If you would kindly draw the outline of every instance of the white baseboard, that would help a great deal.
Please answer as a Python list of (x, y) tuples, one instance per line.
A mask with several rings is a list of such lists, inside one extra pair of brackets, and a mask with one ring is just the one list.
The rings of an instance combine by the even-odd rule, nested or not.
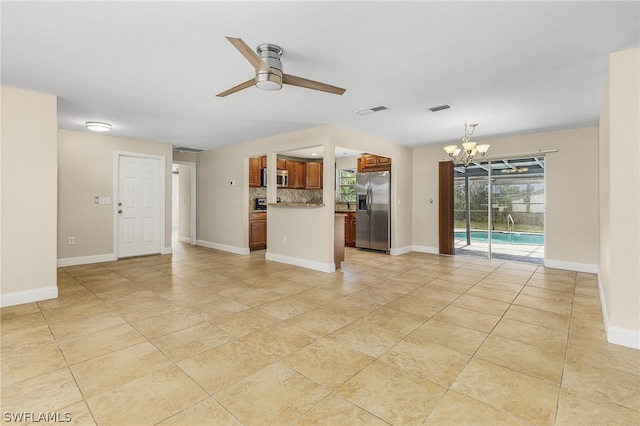
[(164, 255), (168, 254), (172, 254), (172, 247), (168, 246), (170, 247), (165, 247), (162, 249), (160, 254)]
[(406, 247), (396, 248), (391, 248), (390, 251), (390, 255), (400, 255), (404, 254), (409, 253), (414, 250), (412, 246), (404, 246)]
[(54, 299), (58, 297), (58, 290), (57, 286), (50, 286), (30, 290), (20, 291), (4, 294), (0, 294), (0, 307), (5, 307), (17, 305), (51, 299)]
[(609, 343), (615, 344), (636, 349), (640, 349), (640, 332), (636, 331), (613, 326), (607, 326), (606, 329), (607, 339)]
[(267, 252), (264, 259), (268, 260), (302, 267), (322, 272), (326, 272), (328, 273), (335, 272), (336, 268), (334, 263), (324, 263), (298, 258), (271, 253)]
[(581, 272), (591, 273), (598, 274), (598, 264), (591, 264), (572, 262), (560, 261), (549, 259), (544, 259), (544, 266), (550, 268), (567, 270)]
[(412, 251), (424, 253), (435, 254), (439, 254), (439, 248), (437, 247), (421, 246), (413, 245), (412, 247)]
[(57, 266), (62, 267), (80, 265), (96, 263), (104, 262), (108, 262), (118, 260), (114, 252), (109, 254), (98, 255), (75, 257), (67, 258), (63, 258), (57, 259)]
[(196, 244), (200, 246), (219, 250), (233, 253), (245, 255), (250, 253), (249, 247), (239, 247), (222, 244), (210, 242), (202, 240), (197, 240)]
[(636, 349), (640, 349), (640, 331), (626, 329), (619, 327), (609, 325), (609, 317), (605, 295), (600, 275), (598, 273), (598, 286), (601, 304), (605, 332), (609, 343), (615, 344)]
[(193, 241), (192, 238), (188, 237), (185, 237), (179, 236), (178, 239), (179, 242), (191, 244), (193, 245)]

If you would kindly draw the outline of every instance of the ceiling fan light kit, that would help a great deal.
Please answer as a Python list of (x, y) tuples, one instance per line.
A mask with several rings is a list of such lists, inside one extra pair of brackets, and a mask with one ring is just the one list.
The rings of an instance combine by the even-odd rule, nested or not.
[(282, 48), (273, 44), (262, 44), (257, 47), (257, 52), (260, 58), (265, 62), (269, 69), (265, 71), (261, 69), (256, 69), (255, 86), (263, 90), (271, 91), (280, 90), (282, 86), (283, 67), (280, 58), (283, 52)]
[(224, 97), (244, 89), (253, 85), (260, 89), (270, 91), (280, 90), (283, 84), (291, 85), (325, 92), (340, 95), (344, 93), (345, 89), (311, 80), (283, 73), (283, 66), (280, 58), (283, 52), (282, 48), (276, 45), (267, 43), (259, 45), (255, 53), (241, 38), (231, 37), (226, 37), (229, 41), (251, 64), (255, 70), (255, 77), (216, 95), (219, 97)]

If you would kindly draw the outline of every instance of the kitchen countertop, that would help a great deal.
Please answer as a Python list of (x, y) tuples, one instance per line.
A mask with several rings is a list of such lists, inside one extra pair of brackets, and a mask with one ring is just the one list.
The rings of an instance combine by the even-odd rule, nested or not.
[(351, 213), (351, 212), (355, 213), (357, 211), (354, 209), (335, 209), (335, 212), (342, 213)]
[(313, 207), (323, 207), (326, 205), (322, 203), (306, 203), (282, 202), (280, 203), (268, 203), (268, 206), (285, 207), (306, 207), (304, 208)]

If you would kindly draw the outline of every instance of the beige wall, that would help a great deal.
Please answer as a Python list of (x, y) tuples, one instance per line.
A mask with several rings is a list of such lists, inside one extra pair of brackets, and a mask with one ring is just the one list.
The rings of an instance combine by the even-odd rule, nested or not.
[(190, 162), (195, 163), (197, 160), (197, 153), (187, 152), (173, 151), (173, 160), (174, 162), (179, 161)]
[(357, 168), (357, 157), (352, 157), (336, 158), (335, 162), (336, 164), (336, 169), (339, 170), (351, 169), (356, 170)]
[[(392, 248), (411, 246), (411, 149), (376, 138), (333, 126), (323, 126), (317, 128), (300, 131), (226, 147), (198, 154), (197, 175), (197, 223), (199, 244), (241, 253), (248, 252), (248, 212), (249, 208), (248, 171), (248, 156), (267, 154), (271, 172), (275, 170), (275, 157), (278, 152), (299, 148), (323, 146), (324, 163), (323, 190), (324, 207), (300, 208), (268, 207), (268, 258), (301, 265), (325, 271), (333, 262), (334, 180), (335, 145), (393, 157), (393, 171), (397, 166), (398, 173), (392, 173), (392, 197), (401, 199), (401, 204), (394, 203), (392, 211)], [(275, 202), (275, 186), (267, 189), (268, 202)], [(237, 185), (230, 185), (231, 180)]]
[[(114, 238), (114, 218), (117, 200), (114, 200), (114, 156), (116, 152), (141, 153), (165, 157), (165, 208), (164, 247), (160, 248), (167, 252), (171, 246), (171, 185), (172, 146), (168, 144), (138, 140), (98, 134), (60, 129), (58, 133), (58, 213), (58, 258), (64, 264), (73, 264), (106, 259), (115, 255)], [(96, 196), (111, 197), (111, 205), (98, 205), (93, 201)], [(75, 237), (76, 245), (69, 245), (67, 239), (71, 236)]]
[(609, 68), (600, 120), (600, 198), (599, 202), (600, 218), (600, 282), (605, 324), (609, 341), (627, 346), (640, 348), (640, 178), (638, 166), (640, 158), (640, 48), (610, 54)]
[(57, 101), (55, 96), (2, 86), (1, 135), (1, 200), (2, 205), (1, 228), (1, 292), (0, 307), (57, 297), (56, 260), (57, 176)]
[[(489, 156), (496, 156), (552, 149), (558, 149), (557, 153), (551, 153), (546, 156), (545, 170), (546, 184), (546, 233), (545, 262), (552, 266), (596, 272), (598, 260), (598, 128), (585, 128), (572, 130), (523, 135), (504, 138), (488, 139), (477, 138), (478, 142), (491, 144)], [(443, 146), (432, 146), (414, 149), (414, 212), (413, 216), (414, 244), (421, 251), (435, 251), (438, 247), (438, 162), (446, 158)]]

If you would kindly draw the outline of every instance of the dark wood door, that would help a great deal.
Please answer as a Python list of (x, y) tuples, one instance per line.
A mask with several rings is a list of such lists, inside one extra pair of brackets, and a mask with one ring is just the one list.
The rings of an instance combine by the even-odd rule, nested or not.
[(443, 161), (439, 163), (439, 180), (438, 184), (439, 188), (439, 254), (455, 255), (454, 232), (454, 184), (453, 180), (454, 174), (454, 164), (450, 161)]

